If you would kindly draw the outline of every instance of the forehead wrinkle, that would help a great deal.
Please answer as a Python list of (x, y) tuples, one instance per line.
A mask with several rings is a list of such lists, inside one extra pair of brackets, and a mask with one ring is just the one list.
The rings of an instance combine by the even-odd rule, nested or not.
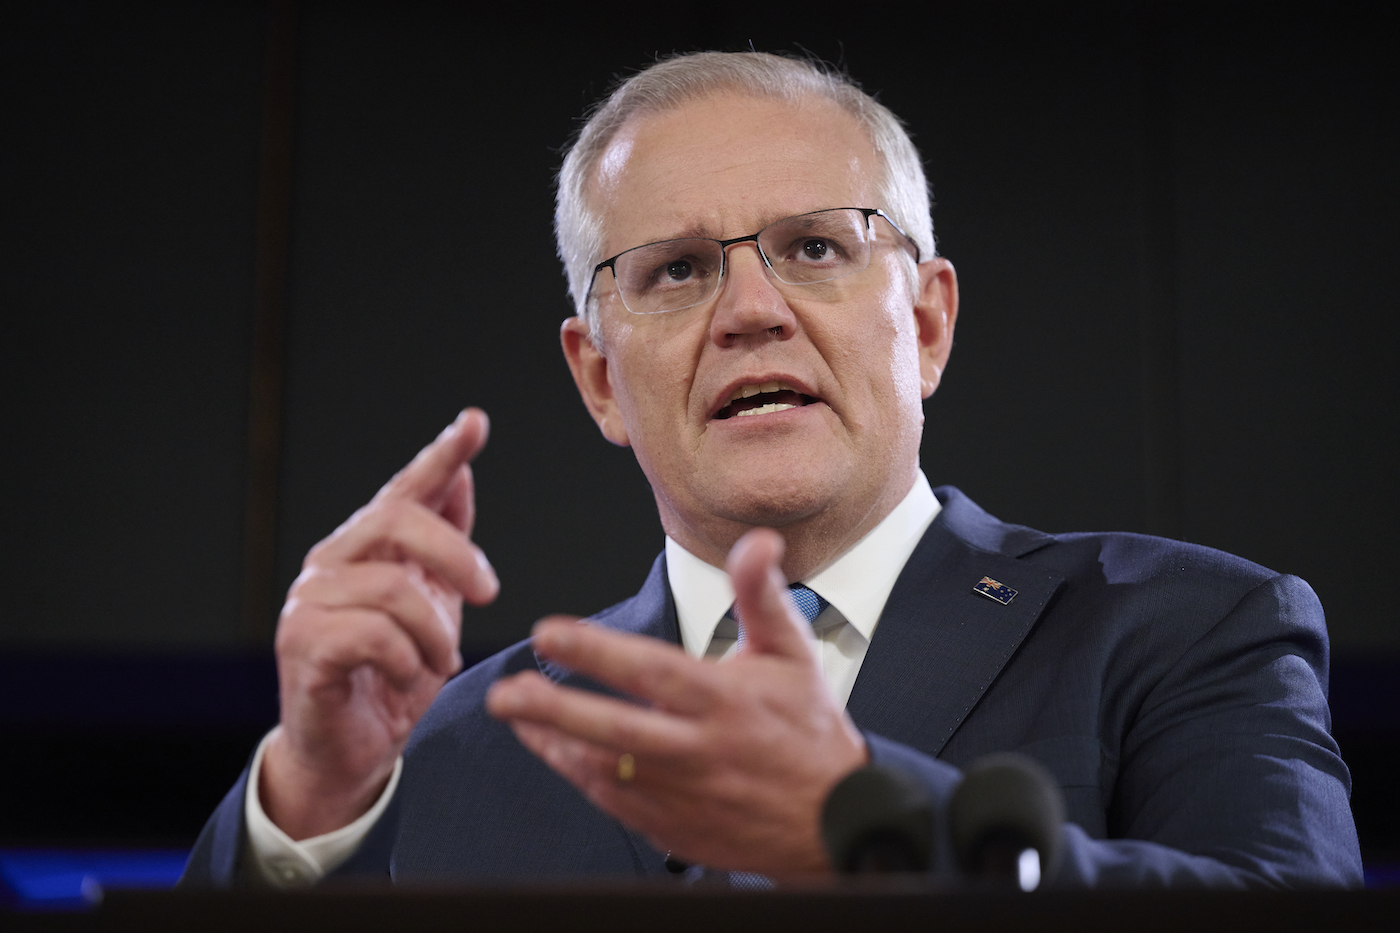
[[(836, 197), (807, 192), (805, 196), (783, 202), (759, 204), (779, 183), (790, 177), (789, 172), (794, 165), (809, 164), (821, 166), (825, 163), (788, 161), (766, 173), (771, 183), (750, 184), (750, 189), (737, 196), (738, 205), (723, 203), (721, 197), (707, 198), (699, 216), (683, 221), (678, 226), (662, 226), (667, 205), (683, 198), (687, 193), (701, 189), (718, 192), (724, 190), (721, 176), (744, 171), (744, 166), (728, 166), (716, 174), (716, 183), (707, 185), (698, 181), (686, 183), (682, 191), (668, 190), (653, 197), (644, 197), (645, 202), (657, 206), (643, 221), (644, 234), (625, 234), (623, 242), (613, 242), (614, 252), (652, 243), (675, 239), (696, 238), (723, 240), (756, 234), (771, 224), (789, 217), (832, 208), (871, 206), (863, 203), (871, 198), (863, 192), (870, 188), (860, 170), (860, 159), (853, 155), (842, 173), (849, 179), (849, 190), (857, 192)], [(611, 202), (602, 214), (606, 240), (612, 241), (616, 215)], [(666, 178), (658, 178), (650, 187), (668, 187)]]
[[(674, 110), (637, 115), (620, 128), (599, 163), (584, 196), (598, 205), (604, 243), (600, 245), (599, 257), (654, 242), (692, 237), (722, 240), (750, 235), (784, 217), (828, 208), (866, 205), (879, 187), (879, 161), (865, 133), (845, 111), (829, 108), (818, 116), (833, 117), (826, 144), (814, 147), (810, 136), (759, 135), (744, 120), (723, 124), (727, 132), (699, 137), (687, 134), (685, 114), (690, 107), (723, 110), (727, 100), (722, 96), (692, 101)], [(828, 102), (804, 100), (783, 109), (811, 116)]]

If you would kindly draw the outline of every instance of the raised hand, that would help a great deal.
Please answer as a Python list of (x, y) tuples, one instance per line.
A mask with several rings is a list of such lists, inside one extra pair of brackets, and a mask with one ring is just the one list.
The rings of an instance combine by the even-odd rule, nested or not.
[(474, 488), (469, 463), (486, 444), (489, 423), (481, 410), (468, 409), (344, 524), (310, 551), (282, 611), (276, 637), (282, 719), (265, 752), (258, 791), (264, 812), (294, 840), (344, 827), (370, 808), (387, 781), (411, 731), (446, 680), (461, 668), (459, 639), (463, 599), (477, 606), (493, 600), (500, 586), (484, 554), (470, 539), (474, 518)]
[(744, 648), (733, 659), (719, 664), (692, 659), (679, 647), (562, 618), (546, 619), (535, 628), (534, 649), (540, 655), (637, 698), (635, 704), (559, 686), (531, 671), (498, 681), (488, 695), (488, 710), (511, 725), (520, 741), (599, 806), (680, 859), (720, 869), (755, 871), (778, 877), (829, 871), (819, 834), (819, 812), (828, 792), (843, 776), (869, 760), (864, 741), (823, 680), (812, 633), (789, 600), (779, 567), (784, 541), (775, 531), (759, 529), (749, 532), (732, 548), (727, 565), (747, 634)]

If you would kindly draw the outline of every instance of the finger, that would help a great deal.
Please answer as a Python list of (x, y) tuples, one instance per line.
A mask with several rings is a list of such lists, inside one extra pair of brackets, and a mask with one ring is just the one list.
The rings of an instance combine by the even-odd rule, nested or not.
[(499, 581), (481, 549), (465, 538), (458, 529), (426, 505), (411, 501), (391, 500), (372, 504), (361, 510), (327, 539), (314, 547), (308, 555), (306, 566), (346, 564), (363, 561), (412, 561), (418, 563), (472, 604), (481, 605), (494, 599), (499, 590)]
[[(620, 753), (614, 749), (595, 745), (560, 732), (550, 726), (524, 721), (511, 721), (511, 728), (521, 743), (553, 770), (574, 786), (597, 807), (648, 838), (654, 847), (688, 860), (706, 861), (706, 843), (713, 843), (716, 827), (713, 818), (697, 822), (686, 818), (683, 811), (701, 797), (696, 790), (675, 782), (674, 770), (665, 763), (642, 755), (636, 756), (634, 778), (625, 782), (619, 779), (618, 769)], [(731, 813), (738, 807), (726, 805), (726, 812)]]
[(469, 538), (473, 532), (475, 515), (474, 484), (474, 475), (470, 466), (463, 465), (459, 467), (444, 493), (438, 511), (448, 521)]
[(578, 740), (613, 750), (614, 755), (621, 752), (639, 752), (659, 758), (673, 758), (692, 753), (700, 740), (700, 730), (689, 720), (594, 693), (560, 686), (535, 672), (524, 672), (495, 682), (487, 693), (487, 709), (494, 717), (512, 722), (528, 722), (547, 727)]
[(637, 829), (656, 817), (645, 812), (657, 808), (647, 793), (637, 793), (643, 787), (641, 779), (625, 784), (619, 782), (617, 769), (620, 753), (611, 749), (599, 747), (560, 732), (547, 725), (523, 721), (512, 721), (510, 725), (517, 738), (525, 747), (603, 810)]
[(374, 499), (401, 498), (422, 503), (434, 509), (440, 508), (445, 494), (463, 465), (471, 461), (485, 445), (489, 434), (489, 421), (484, 411), (469, 407), (432, 442), (417, 454), (413, 460), (380, 490)]
[(781, 535), (772, 529), (756, 528), (742, 536), (731, 550), (725, 565), (735, 591), (735, 603), (745, 629), (745, 647), (747, 651), (810, 659), (812, 639), (810, 630), (792, 603), (780, 565), (786, 547)]
[[(612, 749), (594, 745), (562, 733), (548, 726), (524, 721), (512, 721), (511, 728), (522, 744), (606, 812), (643, 831), (662, 820), (669, 813), (674, 816), (675, 809), (662, 788), (653, 787), (651, 761), (644, 758), (634, 780), (622, 783), (617, 775), (620, 753)], [(655, 795), (647, 791), (661, 791)]]
[(330, 610), (355, 608), (381, 612), (402, 626), (414, 643), (427, 666), (445, 678), (462, 668), (458, 643), (460, 630), (460, 603), (454, 599), (451, 606), (444, 604), (444, 597), (429, 585), (421, 569), (415, 565), (392, 562), (362, 562), (345, 566), (315, 567), (303, 573), (294, 585), (291, 598)]
[[(341, 684), (346, 673), (367, 665), (379, 671), (395, 689), (406, 692), (414, 688), (427, 670), (417, 646), (404, 630), (383, 612), (358, 608), (328, 609), (289, 600), (277, 635), (279, 668), (285, 667), (283, 659), (301, 663), (320, 674), (313, 679), (333, 685)], [(309, 690), (316, 691), (317, 683), (303, 685)], [(287, 624), (298, 617), (299, 624)]]
[(547, 725), (526, 720), (509, 720), (509, 726), (524, 746), (548, 765), (586, 793), (605, 773), (605, 755), (615, 762), (619, 754), (613, 750), (601, 751), (585, 742), (565, 734)]
[(627, 694), (652, 703), (665, 710), (684, 715), (697, 715), (717, 705), (724, 698), (716, 666), (692, 658), (678, 647), (653, 638), (614, 631), (600, 625), (580, 624), (565, 617), (551, 617), (536, 624), (532, 637), (532, 645), (537, 654)]

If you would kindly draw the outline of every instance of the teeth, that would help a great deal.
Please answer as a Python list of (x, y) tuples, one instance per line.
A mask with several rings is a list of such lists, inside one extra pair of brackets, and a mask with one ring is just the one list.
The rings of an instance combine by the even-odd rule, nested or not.
[(738, 412), (736, 417), (740, 417), (763, 414), (774, 413), (799, 407), (795, 405), (786, 403), (769, 403), (754, 408)]
[(766, 383), (745, 385), (735, 391), (730, 400), (733, 401), (763, 393), (777, 392), (787, 387), (776, 381), (764, 382)]

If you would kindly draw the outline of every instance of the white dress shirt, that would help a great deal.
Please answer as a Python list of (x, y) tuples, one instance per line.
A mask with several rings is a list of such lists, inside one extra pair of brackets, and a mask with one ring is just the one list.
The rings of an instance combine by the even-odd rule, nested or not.
[(279, 725), (261, 741), (254, 755), (244, 796), (245, 821), (249, 843), (250, 862), (255, 879), (277, 888), (305, 887), (315, 883), (350, 857), (387, 807), (397, 787), (403, 766), (402, 755), (398, 758), (386, 787), (369, 811), (350, 824), (335, 831), (299, 841), (293, 840), (270, 820), (261, 806), (258, 790), (261, 763), (267, 746)]
[[(884, 520), (826, 568), (801, 581), (830, 604), (813, 624), (818, 633), (823, 670), (828, 686), (843, 705), (847, 702), (880, 616), (899, 573), (941, 507), (921, 470), (911, 490)], [(699, 559), (668, 536), (666, 545), (668, 579), (675, 602), (682, 644), (691, 656), (718, 658), (734, 652), (737, 632), (726, 616), (735, 596), (726, 572)]]
[[(876, 527), (827, 567), (801, 581), (829, 603), (815, 622), (826, 683), (843, 706), (848, 700), (880, 616), (898, 576), (922, 536), (942, 508), (921, 470), (908, 494)], [(288, 888), (311, 885), (349, 858), (387, 806), (397, 786), (403, 758), (397, 762), (391, 779), (372, 809), (350, 825), (325, 835), (294, 842), (265, 815), (257, 795), (260, 766), (270, 733), (255, 753), (244, 798), (251, 873), (272, 887)], [(727, 615), (735, 597), (726, 572), (700, 560), (668, 536), (665, 543), (668, 579), (677, 612), (682, 645), (691, 656), (720, 659), (735, 651), (737, 630)]]

